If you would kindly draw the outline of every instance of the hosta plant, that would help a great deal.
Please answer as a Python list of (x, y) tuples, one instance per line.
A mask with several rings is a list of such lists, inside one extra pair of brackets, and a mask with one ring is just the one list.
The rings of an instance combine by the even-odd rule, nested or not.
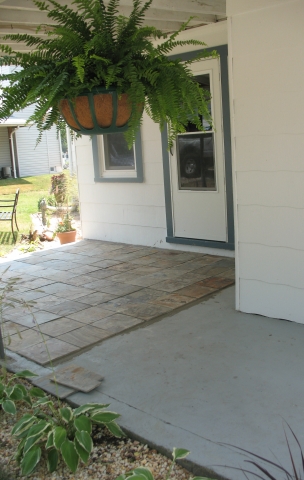
[[(125, 474), (123, 474), (116, 478), (116, 480), (154, 480), (154, 477), (152, 473), (148, 468), (142, 467), (138, 467)], [(186, 458), (190, 453), (187, 449), (175, 448), (173, 450), (172, 457), (173, 459), (169, 469), (164, 480), (168, 480), (170, 478), (172, 470), (177, 460)], [(191, 480), (212, 480), (206, 477), (195, 477)]]
[(28, 389), (21, 383), (16, 383), (17, 380), (21, 378), (29, 378), (37, 375), (27, 370), (22, 371), (10, 376), (9, 381), (4, 367), (2, 370), (3, 373), (0, 377), (0, 412), (2, 408), (2, 410), (6, 413), (13, 415), (17, 413), (16, 403), (22, 401), (27, 402), (31, 407), (33, 398), (42, 396), (42, 392), (44, 396), (44, 394), (39, 388), (35, 387)]
[(15, 425), (11, 433), (20, 440), (15, 459), (21, 464), (22, 475), (29, 475), (35, 468), (41, 459), (46, 459), (49, 472), (54, 472), (57, 468), (60, 456), (72, 472), (76, 471), (80, 461), (87, 463), (93, 448), (93, 444), (91, 436), (93, 424), (104, 426), (116, 437), (123, 437), (124, 433), (115, 421), (120, 415), (114, 412), (107, 411), (108, 404), (100, 404), (94, 403), (83, 405), (75, 409), (68, 407), (57, 407), (49, 397), (45, 397), (38, 400), (33, 406), (34, 410), (33, 414), (26, 413)]
[[(204, 51), (192, 59), (185, 62), (177, 58), (171, 60), (168, 56), (176, 46), (194, 45), (198, 49), (203, 49), (206, 44), (197, 40), (178, 41), (178, 34), (187, 28), (188, 21), (177, 31), (167, 36), (152, 26), (143, 26), (145, 14), (154, 0), (132, 0), (133, 8), (128, 18), (119, 14), (120, 0), (111, 0), (107, 3), (103, 0), (74, 0), (71, 8), (54, 0), (32, 0), (33, 6), (46, 13), (50, 24), (41, 26), (41, 30), (44, 36), (24, 34), (9, 34), (2, 37), (9, 42), (1, 46), (3, 55), (0, 61), (0, 66), (19, 66), (12, 73), (0, 75), (0, 80), (6, 82), (2, 90), (2, 103), (0, 109), (0, 121), (15, 112), (35, 103), (35, 111), (28, 121), (36, 123), (40, 132), (48, 129), (54, 124), (64, 126), (58, 105), (61, 99), (73, 100), (84, 92), (91, 92), (97, 88), (116, 89), (118, 95), (127, 94), (133, 112), (125, 135), (130, 146), (140, 125), (143, 106), (147, 114), (162, 128), (166, 122), (169, 126), (169, 146), (177, 133), (185, 132), (186, 126), (190, 120), (199, 130), (203, 130), (202, 117), (211, 122), (208, 106), (211, 94), (198, 86), (191, 71), (191, 64), (199, 58), (217, 54)], [(17, 42), (26, 46), (26, 52), (13, 51), (8, 44)]]

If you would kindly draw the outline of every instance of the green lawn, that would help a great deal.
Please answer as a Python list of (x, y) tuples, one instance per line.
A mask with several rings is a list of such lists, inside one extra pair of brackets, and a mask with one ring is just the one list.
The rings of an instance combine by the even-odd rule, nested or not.
[[(18, 179), (12, 179), (0, 180), (0, 199), (8, 199), (13, 198), (17, 188), (20, 188), (19, 201), (17, 211), (17, 222), (19, 227), (19, 231), (16, 245), (18, 246), (22, 233), (28, 234), (31, 226), (31, 219), (30, 215), (38, 211), (38, 200), (43, 196), (48, 196), (51, 185), (51, 174), (32, 177), (26, 177)], [(15, 246), (13, 237), (12, 235), (10, 222), (0, 222), (0, 256), (3, 256), (9, 253)]]

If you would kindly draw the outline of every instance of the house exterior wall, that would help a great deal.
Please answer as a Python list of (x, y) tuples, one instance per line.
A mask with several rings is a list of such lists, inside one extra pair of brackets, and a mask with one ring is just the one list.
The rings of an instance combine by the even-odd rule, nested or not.
[(8, 129), (5, 127), (0, 127), (0, 169), (1, 171), (2, 167), (11, 166), (11, 156), (10, 151), (9, 140)]
[[(76, 142), (77, 172), (79, 184), (80, 206), (83, 234), (84, 238), (123, 242), (165, 248), (206, 252), (215, 254), (232, 256), (235, 252), (206, 248), (172, 244), (166, 243), (167, 230), (166, 225), (166, 214), (161, 137), (159, 126), (152, 121), (145, 115), (141, 129), (142, 145), (144, 183), (124, 183), (120, 182), (102, 183), (95, 183), (91, 141), (89, 137), (83, 137)], [(227, 27), (226, 22), (216, 24), (191, 30), (183, 33), (183, 38), (198, 38), (206, 43), (210, 47), (218, 45), (227, 44)], [(180, 53), (191, 49), (179, 48), (172, 53)]]
[(302, 0), (227, 0), (230, 71), (234, 159), (234, 184), (237, 273), (237, 308), (245, 312), (291, 320), (304, 323), (304, 166), (303, 160), (304, 144), (304, 95), (303, 91), (304, 77), (304, 65), (302, 59), (304, 47), (304, 4)]

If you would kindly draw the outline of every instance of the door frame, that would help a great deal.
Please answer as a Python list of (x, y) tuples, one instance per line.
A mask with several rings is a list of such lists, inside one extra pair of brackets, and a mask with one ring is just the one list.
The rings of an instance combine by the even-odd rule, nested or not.
[[(170, 159), (167, 147), (168, 138), (167, 127), (162, 130), (162, 144), (163, 164), (164, 180), (165, 200), (167, 231), (166, 243), (170, 243), (190, 245), (231, 250), (235, 250), (234, 231), (233, 189), (232, 184), (232, 164), (231, 141), (230, 109), (229, 94), (228, 71), (228, 45), (222, 45), (212, 48), (205, 49), (205, 51), (211, 51), (216, 50), (220, 57), (220, 66), (222, 102), (223, 128), (224, 152), (224, 160), (226, 184), (227, 233), (227, 242), (215, 241), (200, 239), (194, 239), (174, 236), (172, 196), (171, 187)], [(195, 51), (173, 56), (169, 58), (180, 58), (185, 61), (190, 59), (196, 56), (199, 51)]]

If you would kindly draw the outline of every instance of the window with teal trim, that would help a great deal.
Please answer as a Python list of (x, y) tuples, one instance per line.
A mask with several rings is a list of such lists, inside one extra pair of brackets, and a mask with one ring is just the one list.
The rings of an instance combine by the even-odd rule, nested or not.
[(123, 133), (113, 133), (105, 135), (96, 135), (92, 137), (93, 154), (95, 174), (95, 181), (100, 182), (143, 182), (142, 158), (141, 141), (140, 133), (138, 134), (135, 142), (131, 149), (129, 149)]

